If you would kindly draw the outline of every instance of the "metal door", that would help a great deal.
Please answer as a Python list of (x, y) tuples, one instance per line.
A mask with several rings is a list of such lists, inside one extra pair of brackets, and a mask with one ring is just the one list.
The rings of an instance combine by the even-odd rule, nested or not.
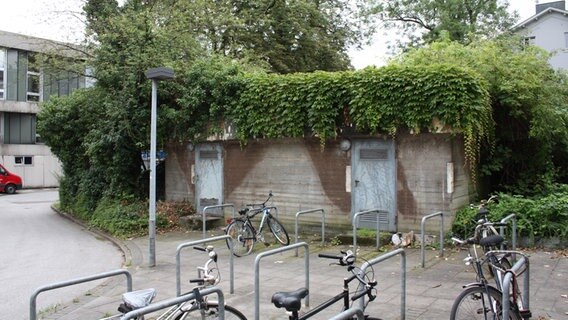
[[(385, 210), (389, 214), (380, 214), (380, 230), (396, 231), (396, 177), (395, 154), (394, 142), (391, 140), (359, 140), (353, 142), (352, 155), (352, 172), (351, 176), (352, 204), (352, 216), (359, 212), (376, 209)], [(376, 216), (370, 215), (361, 215), (359, 226), (365, 228), (376, 229)]]
[(219, 144), (208, 143), (196, 145), (195, 187), (196, 197), (196, 208), (199, 213), (203, 212), (203, 208), (208, 206), (219, 205), (223, 203), (223, 165), (222, 148)]

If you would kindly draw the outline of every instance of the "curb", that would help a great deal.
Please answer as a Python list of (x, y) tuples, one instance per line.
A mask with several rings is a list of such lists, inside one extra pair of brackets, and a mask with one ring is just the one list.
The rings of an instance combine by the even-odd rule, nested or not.
[(124, 268), (129, 268), (132, 263), (132, 254), (129, 248), (124, 243), (124, 242), (104, 232), (97, 229), (92, 228), (86, 224), (81, 220), (74, 217), (58, 209), (52, 205), (51, 208), (54, 212), (58, 213), (61, 216), (79, 225), (89, 232), (97, 236), (101, 237), (110, 242), (122, 252), (123, 262), (122, 264)]

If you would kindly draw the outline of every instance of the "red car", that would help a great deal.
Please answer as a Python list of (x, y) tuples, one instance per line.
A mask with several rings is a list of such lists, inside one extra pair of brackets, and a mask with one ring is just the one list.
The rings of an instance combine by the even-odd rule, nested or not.
[(0, 192), (4, 192), (8, 194), (13, 194), (18, 190), (22, 188), (22, 181), (21, 177), (8, 171), (7, 169), (0, 164)]

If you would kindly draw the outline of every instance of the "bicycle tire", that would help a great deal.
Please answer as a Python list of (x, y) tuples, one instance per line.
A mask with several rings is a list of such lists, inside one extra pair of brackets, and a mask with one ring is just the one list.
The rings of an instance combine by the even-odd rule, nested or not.
[(268, 220), (268, 225), (271, 232), (279, 243), (285, 246), (289, 245), (290, 241), (289, 236), (285, 228), (275, 217), (269, 215)]
[[(496, 289), (492, 287), (468, 287), (460, 293), (460, 295), (455, 300), (451, 310), (450, 320), (464, 320), (487, 319), (495, 319), (502, 320), (502, 294)], [(514, 306), (514, 302), (510, 304), (511, 308), (509, 312), (509, 320), (521, 320)], [(494, 302), (497, 314), (491, 311), (490, 302)], [(486, 289), (487, 289), (491, 299), (488, 299)]]
[(245, 221), (241, 220), (235, 219), (227, 226), (226, 230), (226, 234), (232, 238), (226, 240), (228, 248), (232, 251), (233, 255), (239, 257), (247, 255), (251, 253), (253, 249), (255, 241), (255, 237), (253, 231), (249, 225), (245, 224)]
[[(176, 317), (175, 320), (212, 320), (219, 319), (219, 310), (218, 303), (214, 302), (209, 302), (206, 309), (198, 309), (186, 311)], [(224, 319), (229, 320), (247, 320), (247, 318), (238, 310), (231, 306), (225, 305)]]

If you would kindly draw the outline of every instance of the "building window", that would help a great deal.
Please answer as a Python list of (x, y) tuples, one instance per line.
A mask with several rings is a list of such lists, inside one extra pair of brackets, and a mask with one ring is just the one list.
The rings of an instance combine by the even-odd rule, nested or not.
[(29, 52), (28, 57), (27, 83), (27, 101), (39, 102), (40, 98), (40, 71), (38, 67), (35, 59), (35, 55)]
[(17, 113), (8, 113), (4, 113), (4, 144), (36, 144), (36, 118), (35, 114)]
[(568, 32), (566, 32), (564, 33), (565, 43), (565, 47), (568, 48)]
[(0, 100), (4, 100), (5, 98), (5, 84), (6, 74), (5, 76), (6, 68), (6, 51), (4, 48), (0, 48)]
[(33, 163), (33, 157), (31, 156), (15, 156), (15, 164), (18, 165), (32, 165)]

